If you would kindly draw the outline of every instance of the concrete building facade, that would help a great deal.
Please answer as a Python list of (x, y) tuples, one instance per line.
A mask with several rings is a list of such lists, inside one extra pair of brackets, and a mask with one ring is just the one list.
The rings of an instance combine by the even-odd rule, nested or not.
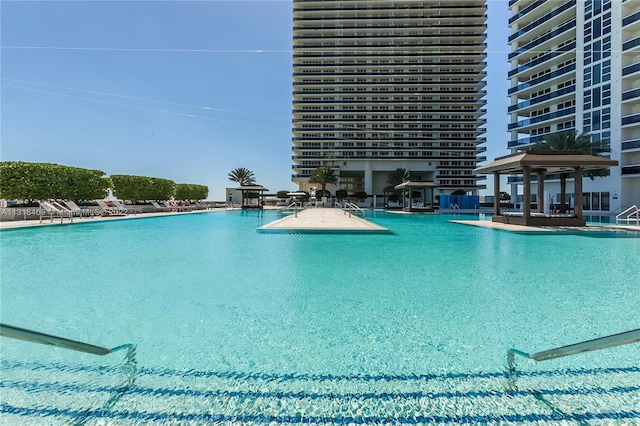
[(370, 195), (382, 195), (389, 174), (398, 167), (410, 171), (412, 180), (437, 182), (437, 193), (450, 193), (457, 190), (473, 193), (484, 188), (472, 171), (485, 157), (478, 155), (486, 150), (484, 134), (486, 45), (486, 0), (346, 0), (293, 0), (293, 72), (292, 181), (307, 192), (317, 185), (308, 183), (309, 175), (319, 166), (331, 167), (339, 178), (338, 184), (329, 186), (329, 190), (343, 189), (352, 194), (363, 191)]
[[(603, 147), (610, 149), (609, 158), (619, 161), (619, 166), (610, 168), (610, 176), (584, 180), (582, 195), (585, 215), (613, 215), (634, 204), (640, 206), (640, 1), (627, 0), (509, 0), (511, 15), (509, 22), (511, 30), (509, 41), (511, 46), (509, 79), (511, 83), (509, 91), (510, 137), (508, 147), (513, 152), (529, 146), (547, 135), (566, 130), (589, 133), (594, 141), (600, 141)], [(545, 202), (557, 203), (559, 191), (559, 179), (545, 181), (549, 199)], [(519, 178), (510, 178), (512, 196), (518, 192)], [(567, 192), (573, 192), (569, 183)]]

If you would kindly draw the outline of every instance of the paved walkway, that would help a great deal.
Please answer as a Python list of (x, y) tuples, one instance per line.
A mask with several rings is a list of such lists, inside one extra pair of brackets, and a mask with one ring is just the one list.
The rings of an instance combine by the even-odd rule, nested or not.
[(226, 210), (224, 209), (218, 209), (214, 210), (198, 210), (183, 212), (164, 212), (152, 213), (130, 214), (122, 216), (116, 216), (74, 217), (72, 222), (69, 217), (60, 218), (56, 217), (52, 220), (48, 217), (42, 219), (42, 223), (38, 220), (16, 220), (0, 221), (0, 229), (8, 229), (34, 227), (52, 226), (74, 224), (89, 223), (103, 221), (108, 221), (127, 220), (166, 216), (203, 213), (219, 210)]
[(307, 231), (311, 232), (318, 231), (370, 232), (377, 233), (389, 233), (389, 229), (336, 208), (310, 208), (298, 212), (296, 215), (292, 214), (263, 226), (257, 229), (264, 231)]
[(565, 231), (582, 231), (586, 232), (593, 231), (628, 231), (637, 232), (640, 237), (640, 226), (626, 225), (596, 225), (581, 227), (555, 226), (526, 226), (520, 225), (499, 223), (488, 220), (448, 220), (448, 222), (473, 226), (490, 228), (522, 233), (543, 233)]

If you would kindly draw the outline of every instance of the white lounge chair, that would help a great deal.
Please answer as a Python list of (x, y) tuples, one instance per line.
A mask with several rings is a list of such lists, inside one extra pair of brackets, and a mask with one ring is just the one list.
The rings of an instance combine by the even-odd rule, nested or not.
[(66, 200), (63, 202), (72, 213), (74, 216), (78, 216), (81, 217), (86, 216), (93, 217), (93, 215), (91, 209), (81, 209), (74, 201), (68, 200)]
[(95, 201), (103, 212), (103, 215), (110, 216), (118, 215), (119, 216), (126, 215), (126, 211), (124, 211), (118, 208), (110, 206), (103, 200), (95, 200)]
[(171, 208), (164, 206), (162, 206), (155, 201), (151, 200), (150, 202), (153, 207), (155, 208), (156, 212), (168, 212), (172, 211)]
[(142, 210), (140, 207), (126, 206), (125, 206), (123, 202), (121, 202), (118, 200), (111, 200), (112, 204), (118, 209), (123, 212), (128, 213), (130, 210), (134, 212), (135, 215), (137, 213), (142, 214)]

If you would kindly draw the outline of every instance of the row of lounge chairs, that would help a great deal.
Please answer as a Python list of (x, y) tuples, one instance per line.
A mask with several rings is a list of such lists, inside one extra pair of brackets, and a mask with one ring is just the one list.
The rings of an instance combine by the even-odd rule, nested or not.
[[(98, 207), (81, 208), (75, 202), (68, 200), (63, 201), (51, 200), (44, 201), (39, 201), (42, 216), (66, 218), (81, 217), (108, 216), (124, 216), (130, 214), (143, 214), (142, 208), (138, 206), (126, 205), (118, 200), (94, 200)], [(210, 203), (182, 203), (174, 201), (165, 201), (161, 202), (153, 201), (149, 201), (155, 212), (182, 212), (227, 207), (226, 205), (222, 205)]]

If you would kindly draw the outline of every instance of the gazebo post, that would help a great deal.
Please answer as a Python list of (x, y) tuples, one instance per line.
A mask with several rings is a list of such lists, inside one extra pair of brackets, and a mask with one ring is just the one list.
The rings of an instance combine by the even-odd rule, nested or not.
[(583, 209), (583, 197), (582, 193), (583, 183), (583, 174), (582, 172), (583, 168), (578, 165), (575, 169), (574, 186), (574, 213), (575, 217), (582, 219)]
[(531, 210), (531, 170), (530, 166), (524, 166), (523, 169), (524, 186), (523, 201), (523, 216), (526, 225), (529, 222)]
[(494, 215), (499, 217), (500, 213), (500, 175), (497, 171), (493, 173), (494, 177)]
[(537, 204), (538, 208), (537, 209), (538, 213), (544, 213), (544, 172), (541, 168), (537, 172), (538, 179), (537, 192), (538, 203)]

